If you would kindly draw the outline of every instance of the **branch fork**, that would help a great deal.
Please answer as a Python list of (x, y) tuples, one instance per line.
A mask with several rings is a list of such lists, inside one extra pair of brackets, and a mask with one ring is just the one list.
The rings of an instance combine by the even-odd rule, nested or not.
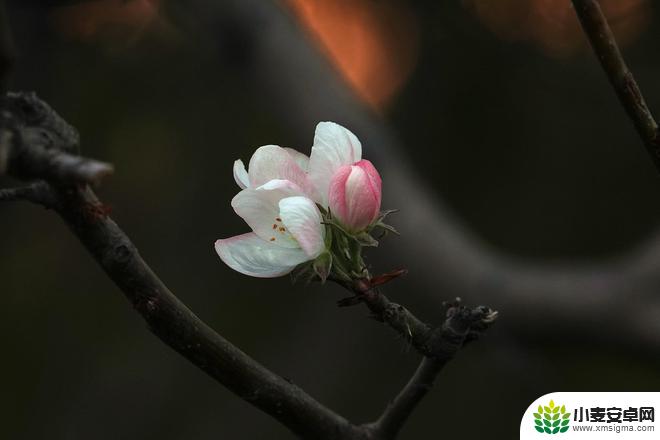
[(424, 357), (422, 364), (407, 386), (375, 423), (356, 425), (322, 405), (291, 382), (268, 370), (220, 336), (196, 316), (169, 290), (144, 261), (131, 241), (109, 216), (110, 209), (98, 200), (90, 187), (112, 172), (112, 165), (77, 156), (79, 134), (46, 104), (32, 93), (10, 93), (0, 100), (0, 143), (8, 150), (5, 172), (15, 178), (34, 182), (25, 187), (0, 190), (0, 201), (25, 200), (43, 205), (56, 211), (127, 298), (157, 337), (242, 398), (274, 417), (302, 438), (376, 440), (393, 438), (421, 398), (430, 388), (436, 375), (465, 343), (484, 331), (497, 315), (488, 308), (469, 309), (456, 302), (447, 307), (445, 322), (436, 329), (420, 321), (403, 306), (389, 301), (377, 288), (404, 274), (406, 270), (398, 270), (375, 277), (350, 280), (343, 278), (338, 282), (355, 294), (358, 302), (364, 302), (378, 320), (389, 325), (405, 337)]

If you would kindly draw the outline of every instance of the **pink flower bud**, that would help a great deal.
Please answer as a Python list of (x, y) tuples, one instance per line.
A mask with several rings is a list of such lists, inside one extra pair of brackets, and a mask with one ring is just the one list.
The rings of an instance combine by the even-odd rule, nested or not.
[(377, 218), (380, 212), (382, 183), (380, 175), (369, 160), (360, 160), (354, 164), (341, 166), (335, 173), (331, 179), (328, 196), (330, 211), (349, 232), (358, 232), (363, 230)]

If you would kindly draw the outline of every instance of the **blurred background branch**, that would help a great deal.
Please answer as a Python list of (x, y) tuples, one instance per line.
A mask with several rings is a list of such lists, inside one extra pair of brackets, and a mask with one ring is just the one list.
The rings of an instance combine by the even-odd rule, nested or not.
[[(635, 344), (650, 350), (660, 350), (660, 299), (656, 293), (660, 286), (656, 262), (660, 256), (660, 235), (654, 232), (639, 249), (634, 249), (609, 262), (575, 262), (540, 264), (513, 257), (485, 245), (458, 219), (438, 196), (414, 171), (405, 154), (406, 149), (388, 127), (386, 121), (359, 102), (343, 80), (293, 21), (276, 3), (249, 0), (216, 2), (195, 0), (185, 6), (175, 1), (166, 2), (170, 17), (192, 34), (201, 22), (208, 33), (197, 33), (199, 44), (208, 45), (215, 41), (225, 41), (228, 27), (244, 41), (249, 42), (243, 53), (261, 93), (269, 95), (268, 103), (282, 103), (287, 108), (273, 108), (292, 129), (313, 125), (319, 116), (342, 123), (356, 132), (363, 142), (367, 156), (372, 157), (387, 178), (386, 201), (404, 212), (397, 225), (408, 245), (399, 248), (398, 261), (417, 260), (433, 262), (434, 270), (412, 275), (421, 290), (447, 292), (502, 309), (511, 320), (501, 325), (523, 326), (540, 334), (551, 329), (555, 336), (559, 331), (584, 340), (626, 345)], [(603, 325), (584, 329), (584, 313)], [(435, 299), (439, 305), (443, 299), (436, 294)], [(559, 329), (552, 322), (562, 322)]]

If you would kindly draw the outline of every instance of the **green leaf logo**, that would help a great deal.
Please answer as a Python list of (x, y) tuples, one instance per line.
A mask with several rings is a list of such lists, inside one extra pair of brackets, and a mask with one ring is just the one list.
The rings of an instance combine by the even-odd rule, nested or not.
[(538, 433), (552, 434), (564, 433), (569, 430), (570, 418), (570, 411), (566, 409), (565, 405), (556, 405), (554, 401), (552, 400), (546, 405), (538, 405), (537, 412), (533, 412), (534, 428)]

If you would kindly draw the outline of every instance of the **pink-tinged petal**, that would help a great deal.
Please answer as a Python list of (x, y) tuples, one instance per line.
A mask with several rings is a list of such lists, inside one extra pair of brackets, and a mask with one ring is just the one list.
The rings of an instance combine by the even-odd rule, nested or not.
[(371, 184), (371, 189), (376, 197), (378, 209), (379, 212), (380, 210), (382, 195), (382, 180), (380, 175), (376, 169), (370, 161), (364, 159), (359, 161), (354, 165), (363, 169), (367, 175)]
[(215, 250), (222, 260), (231, 268), (243, 274), (255, 277), (266, 278), (278, 277), (287, 274), (299, 264), (308, 260), (308, 256), (299, 248), (284, 248), (263, 240), (254, 233), (248, 233), (225, 239), (217, 240), (215, 244)]
[(367, 227), (379, 214), (380, 204), (376, 194), (371, 187), (371, 182), (367, 174), (362, 168), (354, 166), (346, 182), (346, 190), (347, 218), (344, 220), (346, 225), (353, 231), (360, 231)]
[(243, 218), (253, 231), (262, 239), (283, 247), (292, 248), (300, 247), (290, 234), (283, 234), (280, 228), (284, 228), (279, 211), (279, 201), (287, 197), (304, 195), (302, 191), (295, 183), (284, 180), (272, 180), (257, 188), (249, 188), (241, 191), (234, 197), (231, 203), (236, 213)]
[(248, 170), (250, 186), (255, 188), (275, 179), (291, 181), (300, 187), (304, 192), (310, 196), (315, 196), (315, 192), (314, 187), (309, 179), (307, 174), (298, 164), (291, 154), (283, 148), (273, 145), (267, 145), (257, 149), (250, 160)]
[(348, 214), (346, 198), (346, 182), (353, 168), (351, 165), (344, 165), (337, 170), (333, 176), (330, 184), (328, 198), (328, 206), (331, 213), (335, 217), (339, 219), (348, 219)]
[(239, 159), (234, 162), (233, 171), (233, 175), (236, 182), (241, 189), (245, 189), (245, 188), (249, 187), (249, 180), (248, 173), (243, 162)]
[(377, 218), (380, 212), (382, 182), (378, 173), (369, 161), (363, 160), (354, 165), (341, 167), (335, 174), (331, 182), (329, 194), (329, 208), (332, 213), (349, 231), (356, 232), (363, 230)]
[(279, 202), (280, 215), (286, 229), (290, 233), (310, 259), (313, 259), (322, 253), (325, 248), (324, 237), (325, 239), (325, 228), (322, 224), (322, 217), (315, 203), (307, 197), (296, 196), (281, 199)]
[(310, 157), (292, 148), (284, 147), (284, 149), (298, 165), (303, 171), (308, 172), (309, 170)]
[(316, 187), (320, 197), (319, 201), (323, 206), (327, 206), (330, 182), (334, 174), (341, 166), (353, 164), (361, 159), (362, 149), (361, 143), (354, 134), (347, 129), (333, 122), (321, 122), (317, 125), (310, 160), (310, 178)]

